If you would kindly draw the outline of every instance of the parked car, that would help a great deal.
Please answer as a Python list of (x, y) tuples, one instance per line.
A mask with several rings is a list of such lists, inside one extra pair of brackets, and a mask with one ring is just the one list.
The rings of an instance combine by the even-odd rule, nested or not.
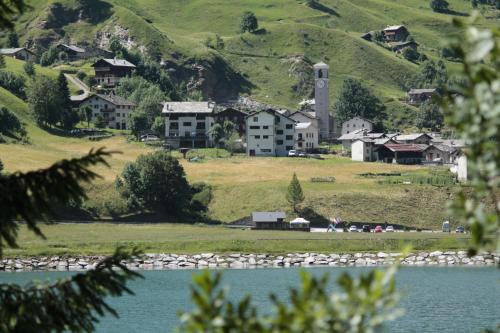
[(308, 157), (308, 156), (305, 152), (299, 151), (298, 152), (298, 156), (301, 157)]
[(377, 225), (374, 230), (375, 233), (382, 233), (383, 231), (382, 227), (379, 225)]
[(297, 151), (295, 150), (290, 150), (288, 153), (288, 157), (295, 157), (299, 156)]
[(462, 226), (458, 226), (456, 229), (456, 233), (465, 233), (465, 228)]
[(149, 134), (145, 134), (147, 135), (142, 135), (140, 138), (142, 142), (151, 141), (156, 141), (160, 139), (155, 135)]
[(363, 225), (362, 228), (362, 232), (368, 232), (368, 234), (371, 230), (369, 225)]
[(388, 232), (394, 232), (395, 231), (393, 226), (387, 226), (385, 231)]
[(358, 232), (357, 226), (353, 225), (348, 229), (349, 231), (350, 232)]

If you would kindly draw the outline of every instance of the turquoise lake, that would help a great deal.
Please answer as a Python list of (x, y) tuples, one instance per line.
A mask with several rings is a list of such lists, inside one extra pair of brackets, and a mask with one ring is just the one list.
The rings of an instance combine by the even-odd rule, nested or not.
[[(397, 275), (397, 286), (402, 294), (401, 307), (405, 309), (405, 315), (393, 322), (389, 322), (384, 329), (388, 332), (480, 332), (482, 328), (494, 328), (500, 321), (500, 270), (493, 268), (457, 268), (426, 267), (424, 268), (401, 268)], [(138, 280), (129, 284), (137, 295), (109, 299), (110, 304), (119, 312), (120, 318), (106, 317), (99, 323), (97, 332), (109, 333), (138, 332), (172, 332), (179, 323), (177, 311), (190, 309), (189, 289), (192, 274), (199, 273), (195, 270), (166, 270), (164, 271), (143, 271), (144, 280)], [(238, 299), (248, 293), (252, 295), (253, 301), (264, 312), (270, 311), (269, 293), (274, 292), (283, 300), (287, 299), (289, 288), (299, 285), (299, 269), (280, 269), (224, 270), (223, 284), (230, 287), (229, 295), (233, 299)], [(49, 281), (72, 274), (63, 272), (27, 272), (23, 273), (0, 273), (0, 282), (14, 282), (22, 284), (34, 279), (41, 281)], [(346, 270), (355, 275), (367, 270), (363, 268), (310, 268), (309, 271), (316, 275), (328, 273), (332, 281), (342, 272)]]

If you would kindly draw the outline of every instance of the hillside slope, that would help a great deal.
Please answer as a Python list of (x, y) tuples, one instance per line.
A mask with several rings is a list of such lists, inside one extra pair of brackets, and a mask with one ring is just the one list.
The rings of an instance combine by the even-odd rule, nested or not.
[[(130, 46), (147, 48), (154, 42), (158, 44), (165, 59), (178, 71), (171, 74), (184, 82), (200, 79), (205, 97), (224, 99), (232, 97), (237, 93), (247, 94), (259, 101), (295, 109), (299, 101), (309, 97), (310, 90), (294, 90), (298, 81), (306, 74), (311, 63), (323, 60), (331, 65), (331, 100), (335, 99), (345, 78), (350, 77), (361, 79), (374, 90), (392, 109), (403, 113), (403, 106), (398, 100), (404, 96), (401, 85), (405, 78), (417, 71), (418, 66), (379, 46), (361, 39), (360, 35), (366, 31), (383, 29), (386, 25), (405, 24), (423, 52), (432, 58), (438, 57), (442, 43), (454, 30), (450, 23), (453, 16), (462, 15), (471, 10), (470, 1), (449, 0), (455, 15), (434, 13), (429, 7), (427, 1), (417, 0), (321, 0), (318, 9), (309, 8), (303, 0), (234, 0), (230, 2), (219, 0), (88, 0), (94, 10), (87, 13), (78, 8), (77, 0), (31, 0), (34, 10), (22, 16), (16, 28), (25, 42), (45, 44), (65, 38), (80, 43), (105, 44), (109, 35), (118, 34)], [(253, 11), (259, 19), (260, 30), (254, 34), (239, 34), (239, 21), (244, 11)], [(483, 13), (477, 24), (483, 26), (497, 25), (498, 11), (490, 10)], [(226, 47), (218, 51), (205, 47), (206, 39), (217, 34), (223, 38)], [(307, 60), (301, 73), (293, 73), (293, 64), (298, 58)]]

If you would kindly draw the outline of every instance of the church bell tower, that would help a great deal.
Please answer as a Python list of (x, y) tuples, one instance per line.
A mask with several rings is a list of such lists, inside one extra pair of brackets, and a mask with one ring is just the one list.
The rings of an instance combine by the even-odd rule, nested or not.
[(329, 66), (321, 61), (313, 66), (314, 70), (315, 82), (315, 108), (316, 116), (318, 120), (320, 129), (320, 139), (325, 140), (330, 139), (330, 126), (329, 103)]

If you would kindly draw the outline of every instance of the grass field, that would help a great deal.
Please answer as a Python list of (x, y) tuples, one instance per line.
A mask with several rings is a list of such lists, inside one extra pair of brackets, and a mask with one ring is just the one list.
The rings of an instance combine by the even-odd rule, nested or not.
[(67, 224), (45, 225), (41, 227), (47, 237), (47, 241), (36, 237), (24, 227), (21, 227), (18, 242), (21, 248), (6, 250), (6, 257), (20, 256), (62, 255), (109, 254), (118, 246), (129, 248), (136, 246), (146, 252), (154, 253), (171, 252), (175, 253), (228, 252), (268, 253), (313, 252), (334, 253), (380, 251), (399, 251), (409, 245), (414, 250), (449, 250), (466, 249), (469, 236), (464, 235), (433, 233), (394, 233), (374, 234), (352, 233), (315, 233), (243, 230), (216, 226), (198, 226), (175, 224), (148, 224), (134, 225), (96, 223), (92, 224)]

